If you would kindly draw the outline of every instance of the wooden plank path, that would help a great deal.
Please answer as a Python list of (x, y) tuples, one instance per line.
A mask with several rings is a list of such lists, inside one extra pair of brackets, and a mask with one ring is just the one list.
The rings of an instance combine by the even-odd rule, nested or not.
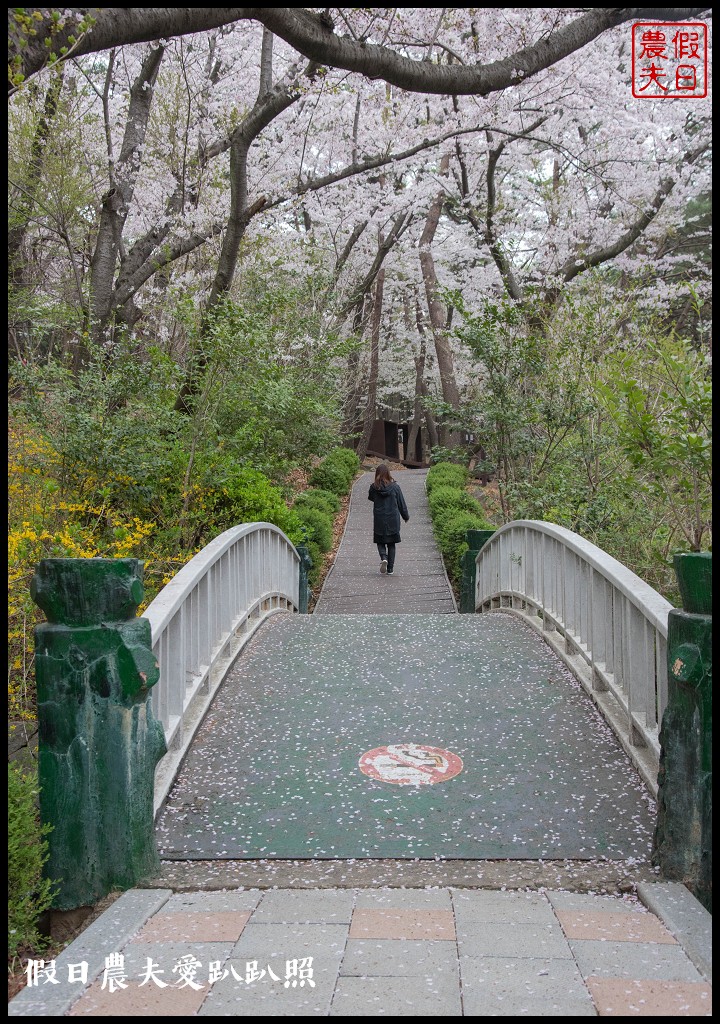
[(426, 470), (405, 470), (396, 472), (396, 479), (404, 494), (410, 515), (410, 522), (402, 525), (401, 542), (398, 546), (394, 574), (390, 577), (381, 575), (379, 555), (373, 541), (373, 505), (366, 496), (374, 477), (372, 473), (365, 474), (356, 481), (352, 490), (350, 508), (343, 537), (332, 568), (326, 579), (314, 610), (314, 615), (341, 614), (452, 614), (457, 612), (456, 604), (433, 533), (425, 488)]

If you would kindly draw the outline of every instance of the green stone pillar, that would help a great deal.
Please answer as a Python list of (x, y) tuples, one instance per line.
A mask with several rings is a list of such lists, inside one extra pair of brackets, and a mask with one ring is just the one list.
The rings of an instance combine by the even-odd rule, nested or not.
[[(711, 554), (689, 554), (674, 558), (685, 609), (670, 611), (668, 619), (668, 703), (661, 723), (658, 812), (653, 848), (653, 863), (660, 868), (666, 878), (684, 883), (708, 911), (712, 910), (712, 836), (711, 829), (712, 773), (711, 752), (712, 740), (711, 643), (712, 611), (710, 587)], [(705, 577), (706, 591), (697, 581)]]
[(159, 680), (159, 669), (151, 648), (150, 622), (135, 615), (143, 596), (142, 564), (134, 559), (46, 559), (39, 563), (31, 584), (31, 596), (49, 620), (35, 629), (38, 706), (40, 811), (42, 823), (51, 825), (46, 875), (59, 883), (53, 907), (61, 911), (93, 904), (114, 889), (127, 889), (157, 872), (159, 864), (154, 835), (153, 801), (155, 767), (167, 749), (162, 725), (152, 715), (150, 688)]
[(308, 579), (309, 570), (312, 566), (312, 560), (306, 545), (299, 545), (296, 550), (300, 556), (300, 573), (299, 596), (299, 613), (307, 614), (311, 592)]
[(466, 540), (468, 544), (468, 549), (461, 557), (461, 586), (459, 612), (464, 613), (475, 613), (476, 558), (478, 553), (484, 545), (496, 531), (492, 530), (469, 530), (466, 534)]

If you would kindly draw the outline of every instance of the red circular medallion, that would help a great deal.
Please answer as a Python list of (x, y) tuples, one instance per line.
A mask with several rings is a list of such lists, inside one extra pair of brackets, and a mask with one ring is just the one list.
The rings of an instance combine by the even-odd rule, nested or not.
[(463, 763), (460, 757), (445, 749), (414, 743), (400, 743), (373, 749), (363, 754), (359, 762), (359, 767), (362, 772), (375, 780), (393, 784), (418, 786), (435, 784), (452, 778), (462, 771)]

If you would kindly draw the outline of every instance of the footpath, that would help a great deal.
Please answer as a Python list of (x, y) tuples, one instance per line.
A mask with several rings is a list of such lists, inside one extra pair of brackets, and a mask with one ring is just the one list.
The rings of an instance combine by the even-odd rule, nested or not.
[[(662, 882), (648, 859), (647, 823), (637, 813), (637, 853), (626, 835), (622, 857), (530, 856), (384, 856), (369, 849), (359, 856), (289, 855), (256, 852), (250, 857), (212, 847), (211, 830), (222, 843), (221, 824), (213, 819), (194, 855), (173, 850), (159, 819), (158, 840), (162, 858), (160, 875), (121, 895), (53, 961), (29, 964), (29, 984), (9, 1003), (9, 1016), (417, 1016), (601, 1016), (711, 1016), (711, 916), (682, 884)], [(456, 609), (430, 532), (422, 471), (397, 473), (411, 511), (392, 578), (381, 577), (371, 540), (371, 505), (366, 499), (369, 475), (356, 482), (343, 542), (316, 606), (324, 634), (335, 620), (341, 641), (324, 641), (337, 669), (351, 642), (343, 631), (354, 614), (366, 634), (367, 651), (378, 647), (371, 620), (383, 625), (381, 642), (392, 649), (392, 617), (405, 615), (408, 630), (421, 615), (435, 628)], [(261, 629), (230, 673), (252, 677), (252, 656), (261, 657), (263, 630), (293, 646), (279, 615), (277, 624)], [(294, 833), (269, 815), (262, 822), (269, 840)], [(409, 788), (370, 782), (374, 799)], [(308, 834), (310, 817), (292, 812), (296, 834)], [(431, 712), (422, 695), (414, 701), (420, 722)], [(420, 786), (413, 797), (451, 788), (452, 780), (442, 786)], [(301, 750), (308, 727), (298, 723), (294, 751)], [(573, 815), (566, 813), (567, 840), (574, 839)], [(357, 728), (349, 713), (337, 728)], [(342, 808), (348, 822), (359, 812), (354, 808)], [(397, 680), (389, 679), (388, 693), (397, 692)], [(310, 667), (295, 665), (296, 676)]]

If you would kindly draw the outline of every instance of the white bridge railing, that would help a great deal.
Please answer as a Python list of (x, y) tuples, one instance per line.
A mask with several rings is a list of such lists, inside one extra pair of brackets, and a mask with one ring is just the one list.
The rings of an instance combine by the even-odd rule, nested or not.
[(660, 750), (659, 728), (667, 700), (667, 626), (670, 603), (626, 567), (593, 544), (562, 527), (539, 521), (514, 521), (497, 530), (477, 556), (475, 607), (478, 612), (503, 608), (520, 616), (545, 638), (574, 673), (603, 714), (655, 797)]
[(151, 623), (153, 650), (160, 666), (160, 680), (152, 689), (153, 711), (164, 727), (168, 751), (156, 769), (155, 800), (156, 814), (166, 797), (185, 752), (219, 686), (241, 649), (256, 629), (271, 613), (299, 608), (300, 559), (296, 549), (280, 529), (269, 523), (252, 523), (234, 527), (213, 540), (175, 575), (148, 607), (143, 616)]

